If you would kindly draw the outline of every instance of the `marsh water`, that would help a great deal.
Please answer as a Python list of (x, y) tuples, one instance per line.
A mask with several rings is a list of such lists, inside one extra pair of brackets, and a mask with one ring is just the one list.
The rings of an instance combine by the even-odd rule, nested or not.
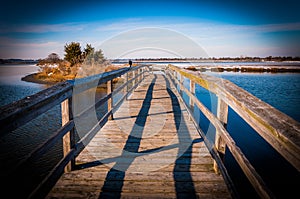
[[(299, 195), (298, 189), (300, 178), (299, 172), (293, 167), (259, 135), (236, 113), (229, 107), (227, 130), (233, 138), (238, 146), (246, 156), (247, 158), (255, 168), (259, 175), (261, 175), (268, 187), (270, 187), (277, 198), (289, 198), (294, 195)], [(260, 74), (252, 73), (212, 73), (208, 72), (207, 74), (220, 77), (227, 79), (241, 87), (245, 90), (251, 93), (299, 122), (300, 120), (300, 74), (284, 73), (269, 74), (267, 73)], [(242, 199), (243, 198), (259, 198), (253, 189), (235, 160), (227, 147), (226, 149), (224, 163)], [(217, 109), (217, 96), (196, 85), (196, 94), (198, 99), (209, 109), (216, 115)], [(209, 122), (201, 112), (196, 107), (194, 114), (201, 128), (211, 142), (214, 143), (215, 128)], [(189, 87), (189, 80), (184, 80), (186, 87)], [(189, 100), (188, 97), (184, 95), (184, 99), (188, 104)]]
[[(300, 194), (297, 189), (298, 183), (294, 184), (292, 178), (297, 182), (300, 180), (298, 172), (279, 156), (277, 152), (249, 127), (233, 110), (229, 109), (229, 119), (227, 127), (244, 153), (250, 157), (250, 162), (256, 166), (260, 175), (267, 179), (267, 184), (276, 191), (277, 198), (283, 198), (290, 194)], [(205, 72), (207, 74), (217, 76), (231, 81), (299, 122), (300, 122), (300, 73), (247, 73), (225, 72), (221, 73)], [(0, 171), (6, 171), (11, 170), (14, 165), (33, 149), (48, 138), (54, 130), (58, 129), (61, 125), (60, 110), (60, 106), (56, 106), (33, 121), (16, 130), (11, 133), (0, 138)], [(47, 85), (25, 82), (20, 79), (24, 76), (38, 71), (38, 67), (34, 65), (0, 65), (0, 105), (2, 106), (38, 92), (48, 87)], [(245, 189), (245, 184), (249, 184), (245, 178), (239, 177), (243, 175), (229, 152), (226, 151), (225, 162), (229, 169), (230, 174), (243, 199), (247, 196), (256, 197), (253, 190)], [(46, 155), (37, 163), (39, 168), (33, 171), (37, 173), (36, 182), (47, 174), (50, 168), (56, 164), (56, 160), (62, 156), (62, 152), (58, 149), (61, 147), (54, 147), (54, 151), (52, 151), (50, 157)], [(216, 97), (208, 93), (198, 86), (196, 89), (196, 96), (203, 99), (203, 103), (213, 111), (216, 111)], [(213, 129), (196, 108), (195, 115), (199, 120), (203, 129), (209, 134)], [(6, 175), (6, 173), (1, 173), (1, 177)], [(283, 179), (279, 184), (278, 179)], [(188, 80), (184, 81), (188, 86)], [(30, 169), (26, 172), (33, 172)]]

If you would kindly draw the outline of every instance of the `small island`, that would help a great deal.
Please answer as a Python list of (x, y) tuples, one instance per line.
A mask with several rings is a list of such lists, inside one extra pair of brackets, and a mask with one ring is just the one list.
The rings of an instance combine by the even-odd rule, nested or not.
[(44, 84), (53, 84), (64, 81), (68, 80), (72, 80), (76, 78), (81, 78), (96, 74), (118, 69), (123, 67), (127, 67), (129, 64), (115, 65), (113, 64), (105, 58), (101, 49), (97, 50), (89, 44), (86, 44), (86, 46), (82, 51), (80, 43), (76, 42), (72, 42), (64, 46), (65, 56), (63, 60), (57, 55), (59, 54), (53, 53), (49, 54), (47, 58), (38, 60), (36, 64), (40, 68), (38, 73), (30, 74), (22, 78), (23, 81)]

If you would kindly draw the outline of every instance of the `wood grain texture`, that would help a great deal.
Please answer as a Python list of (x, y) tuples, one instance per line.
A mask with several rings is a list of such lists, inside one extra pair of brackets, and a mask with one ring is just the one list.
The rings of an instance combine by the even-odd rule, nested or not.
[(291, 164), (300, 172), (300, 124), (292, 118), (283, 113), (249, 93), (231, 82), (227, 80), (187, 70), (171, 65), (167, 66), (171, 71), (175, 71), (181, 75), (189, 79), (204, 88), (214, 93), (219, 97), (242, 118), (261, 136)]
[(114, 114), (114, 120), (109, 120), (79, 155), (76, 160), (78, 169), (63, 175), (46, 198), (232, 198), (221, 175), (216, 174), (213, 169), (213, 160), (210, 154), (192, 121), (189, 120), (188, 114), (181, 103), (164, 75), (158, 73), (148, 76), (119, 108)]

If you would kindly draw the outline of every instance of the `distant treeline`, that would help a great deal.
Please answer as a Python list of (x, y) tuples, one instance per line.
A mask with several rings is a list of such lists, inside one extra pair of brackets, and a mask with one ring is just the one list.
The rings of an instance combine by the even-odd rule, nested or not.
[[(131, 59), (134, 61), (175, 61), (173, 62), (180, 61), (221, 61), (219, 62), (226, 61), (249, 62), (253, 62), (274, 61), (278, 61), (276, 62), (285, 61), (300, 61), (300, 57), (298, 56), (294, 57), (290, 56), (268, 56), (266, 57), (223, 57), (215, 58), (217, 57), (201, 58), (141, 58)], [(0, 64), (24, 64), (37, 63), (43, 59), (34, 60), (32, 59), (0, 59)], [(128, 59), (118, 59), (114, 60), (110, 60), (112, 61), (122, 62), (128, 62)]]
[(133, 59), (136, 61), (208, 61), (238, 61), (253, 62), (272, 61), (300, 61), (300, 57), (284, 56), (268, 56), (266, 57), (222, 57), (218, 58), (214, 57), (204, 58), (143, 58)]
[(0, 59), (0, 64), (33, 64), (38, 63), (38, 60), (28, 59)]

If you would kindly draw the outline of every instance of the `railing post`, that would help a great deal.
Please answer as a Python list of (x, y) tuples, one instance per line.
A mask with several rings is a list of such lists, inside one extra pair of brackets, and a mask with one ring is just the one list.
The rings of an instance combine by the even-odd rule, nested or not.
[[(71, 99), (67, 99), (61, 103), (62, 124), (62, 126), (63, 126), (71, 120), (73, 116), (72, 113), (71, 109), (72, 107), (72, 101)], [(74, 146), (75, 140), (74, 130), (71, 130), (64, 135), (63, 140), (63, 155), (66, 156), (70, 151), (73, 146)], [(69, 163), (67, 164), (64, 170), (66, 171), (64, 172), (70, 172), (75, 165), (75, 159), (74, 159)]]
[[(218, 98), (217, 113), (217, 117), (224, 126), (226, 129), (227, 124), (228, 112), (228, 106), (219, 96)], [(226, 148), (226, 144), (220, 134), (221, 132), (216, 131), (215, 142), (215, 147), (217, 150), (222, 160), (224, 160), (225, 152)], [(214, 161), (214, 169), (216, 173), (219, 173), (219, 170), (216, 161)]]
[(178, 74), (179, 74), (180, 81), (179, 79), (180, 83), (179, 87), (180, 89), (180, 96), (183, 96), (183, 91), (182, 90), (184, 79), (183, 74), (182, 76), (179, 72)]
[(139, 83), (142, 79), (142, 74), (141, 76), (142, 70), (142, 68), (139, 68), (138, 71), (139, 79), (138, 77), (138, 81)]
[[(111, 94), (111, 97), (108, 99), (107, 104), (107, 110), (108, 112), (112, 110), (113, 104), (113, 94), (112, 96), (113, 88), (113, 80), (109, 80), (108, 82), (107, 80), (107, 94)], [(113, 112), (108, 118), (108, 120), (113, 120)]]
[(129, 78), (129, 72), (127, 72), (126, 75), (126, 100), (128, 100), (128, 96), (129, 86), (128, 82)]
[[(195, 81), (194, 83), (191, 79), (190, 82), (190, 91), (194, 96), (195, 94)], [(191, 111), (191, 115), (192, 113), (194, 113), (194, 102), (190, 96), (189, 102), (189, 106)], [(192, 120), (192, 117), (194, 116), (190, 115), (189, 114), (189, 119)]]
[(132, 83), (132, 87), (134, 87), (136, 83), (135, 81), (137, 80), (134, 79), (136, 75), (135, 74), (135, 70), (133, 70), (132, 73), (132, 79), (133, 79)]
[(139, 69), (137, 69), (136, 72), (136, 77), (137, 77), (135, 81), (137, 85), (138, 83), (140, 78), (139, 75)]

